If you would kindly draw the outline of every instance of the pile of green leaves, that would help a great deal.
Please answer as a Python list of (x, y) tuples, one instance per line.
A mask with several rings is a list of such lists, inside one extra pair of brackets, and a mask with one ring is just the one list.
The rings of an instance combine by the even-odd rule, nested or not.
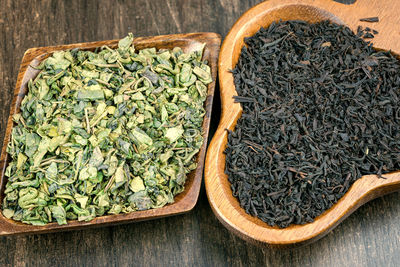
[(38, 67), (42, 70), (35, 79), (28, 84), (29, 91), (22, 101), (20, 113), (14, 115), (13, 119), (15, 123), (7, 150), (12, 159), (5, 172), (8, 177), (3, 205), (3, 216), (34, 225), (42, 225), (56, 221), (60, 224), (67, 224), (67, 219), (85, 221), (107, 214), (116, 214), (161, 207), (174, 201), (174, 196), (183, 191), (187, 173), (196, 168), (195, 157), (203, 142), (201, 126), (205, 112), (203, 105), (207, 95), (207, 86), (212, 80), (209, 66), (202, 59), (203, 47), (197, 51), (185, 53), (179, 48), (168, 50), (144, 49), (136, 52), (132, 43), (134, 37), (130, 34), (119, 42), (117, 50), (104, 46), (98, 52), (82, 51), (78, 49), (56, 52)]

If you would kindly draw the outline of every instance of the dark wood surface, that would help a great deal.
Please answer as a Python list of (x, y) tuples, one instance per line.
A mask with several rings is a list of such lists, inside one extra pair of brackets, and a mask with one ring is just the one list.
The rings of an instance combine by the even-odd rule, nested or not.
[[(262, 249), (248, 243), (233, 235), (220, 224), (211, 211), (203, 186), (197, 206), (188, 214), (150, 221), (118, 226), (60, 233), (0, 238), (0, 266), (55, 266), (59, 265), (78, 266), (268, 266), (400, 266), (400, 193), (395, 193), (375, 200), (362, 207), (324, 238), (310, 245), (295, 249), (285, 250)], [(31, 47), (54, 45), (121, 38), (131, 31), (137, 36), (148, 36), (160, 34), (213, 31), (225, 36), (233, 24), (243, 12), (260, 1), (252, 0), (188, 0), (86, 1), (32, 1), (0, 0), (0, 105), (1, 141), (3, 136), (19, 65), (24, 52)], [(216, 96), (213, 113), (211, 135), (215, 130), (219, 117), (219, 100)], [(349, 2), (353, 0), (340, 0)]]

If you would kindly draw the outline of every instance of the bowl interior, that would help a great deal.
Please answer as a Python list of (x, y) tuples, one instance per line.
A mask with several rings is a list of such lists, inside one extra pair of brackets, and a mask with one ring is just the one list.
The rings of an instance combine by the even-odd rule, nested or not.
[[(244, 38), (252, 36), (262, 27), (267, 28), (271, 24), (280, 20), (284, 21), (293, 20), (301, 20), (306, 21), (310, 23), (314, 23), (319, 21), (328, 20), (338, 24), (343, 24), (345, 23), (333, 14), (317, 7), (306, 5), (298, 4), (294, 4), (290, 5), (279, 6), (257, 16), (252, 20), (245, 23), (236, 40), (233, 46), (233, 50), (236, 52), (232, 54), (232, 68), (234, 68), (239, 58), (241, 49), (244, 44)], [(255, 24), (258, 27), (254, 27)]]
[[(187, 53), (201, 48), (202, 43), (196, 40), (185, 39), (181, 40), (160, 40), (160, 42), (143, 42), (140, 38), (134, 40), (135, 50), (138, 51), (143, 49), (156, 47), (158, 49), (172, 49), (175, 47), (180, 47)], [(60, 48), (45, 52), (33, 58), (29, 65), (29, 66), (23, 77), (23, 82), (17, 100), (16, 105), (13, 105), (14, 110), (14, 114), (20, 112), (20, 105), (23, 98), (28, 92), (27, 83), (25, 82), (35, 78), (39, 73), (41, 71), (33, 68), (39, 65), (42, 61), (51, 56), (54, 51), (69, 49), (67, 48)], [(192, 170), (187, 176), (185, 187), (187, 189), (191, 188), (195, 176), (196, 170)], [(2, 174), (0, 193), (0, 203), (2, 203), (4, 196), (5, 185), (7, 182), (7, 177)], [(189, 191), (186, 189), (175, 197), (175, 203), (179, 202)], [(113, 49), (118, 48), (118, 41), (111, 41), (107, 44), (103, 44)], [(94, 51), (102, 46), (98, 46), (94, 47), (90, 45), (86, 47), (84, 46), (80, 48), (81, 50)], [(210, 59), (210, 50), (205, 48), (204, 52), (203, 59), (208, 60)], [(196, 156), (196, 162), (199, 163), (200, 152)], [(7, 156), (5, 167), (8, 165), (10, 158)], [(204, 121), (203, 123), (203, 131), (205, 127)]]
[[(244, 38), (252, 36), (259, 31), (262, 27), (266, 28), (274, 22), (293, 20), (302, 20), (310, 23), (314, 23), (319, 21), (328, 20), (338, 24), (345, 24), (337, 16), (320, 8), (308, 5), (294, 4), (293, 5), (279, 6), (266, 12), (254, 17), (254, 19), (245, 23), (238, 35), (236, 41), (233, 45), (233, 50), (231, 66), (232, 70), (235, 67), (240, 56), (241, 49), (244, 45)], [(289, 231), (290, 229), (294, 229), (304, 226), (302, 225), (292, 225), (286, 228), (272, 227), (258, 218), (247, 214), (240, 206), (239, 202), (232, 194), (231, 185), (226, 174), (224, 174), (219, 176), (220, 182), (224, 185), (223, 187), (224, 195), (232, 206), (240, 212), (241, 216), (243, 216), (249, 221), (261, 227), (272, 229), (276, 229), (280, 231)], [(234, 130), (236, 123), (240, 116), (241, 110), (240, 104), (234, 102), (235, 109), (240, 109), (240, 113), (237, 114), (234, 121), (230, 125), (229, 129)], [(225, 170), (225, 154), (222, 154), (223, 166)], [(227, 141), (227, 133), (225, 136), (223, 146), (225, 148)], [(253, 26), (257, 24), (257, 28)]]

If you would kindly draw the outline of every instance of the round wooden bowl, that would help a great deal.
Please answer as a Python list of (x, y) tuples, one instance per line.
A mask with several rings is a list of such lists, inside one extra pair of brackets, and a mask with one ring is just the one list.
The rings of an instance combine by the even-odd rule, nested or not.
[[(400, 171), (384, 175), (388, 179), (380, 179), (375, 175), (364, 176), (357, 180), (346, 194), (333, 207), (316, 218), (314, 222), (302, 225), (295, 225), (282, 229), (275, 227), (271, 227), (261, 220), (246, 213), (232, 193), (227, 176), (224, 172), (225, 166), (225, 157), (224, 152), (227, 142), (227, 133), (226, 129), (233, 130), (237, 120), (241, 114), (240, 104), (234, 103), (233, 98), (236, 93), (232, 74), (228, 71), (235, 67), (243, 44), (244, 37), (252, 36), (262, 27), (268, 27), (272, 22), (282, 20), (304, 20), (310, 22), (315, 22), (327, 19), (340, 24), (345, 24), (355, 31), (359, 25), (364, 27), (368, 26), (380, 32), (373, 40), (375, 48), (393, 51), (399, 55), (400, 49), (400, 32), (396, 26), (400, 24), (400, 17), (396, 13), (400, 8), (400, 1), (394, 0), (358, 0), (354, 5), (345, 5), (329, 0), (269, 0), (250, 9), (237, 21), (223, 42), (219, 58), (219, 76), (222, 110), (220, 124), (208, 149), (205, 168), (205, 182), (208, 199), (213, 210), (218, 219), (230, 230), (244, 239), (266, 246), (279, 247), (299, 245), (314, 241), (322, 237), (363, 204), (372, 199), (400, 189)], [(362, 22), (358, 19), (379, 16), (380, 21), (376, 23)]]

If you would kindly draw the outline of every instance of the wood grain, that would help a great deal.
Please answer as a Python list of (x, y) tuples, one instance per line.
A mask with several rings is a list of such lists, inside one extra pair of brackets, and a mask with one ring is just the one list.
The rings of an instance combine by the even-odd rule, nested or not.
[[(400, 35), (393, 35), (394, 29), (393, 25), (400, 25), (400, 19), (395, 11), (400, 7), (400, 1), (392, 1), (392, 9), (382, 9), (377, 1), (360, 0), (355, 4), (344, 7), (339, 3), (323, 0), (270, 0), (252, 8), (240, 17), (226, 37), (222, 46), (218, 66), (222, 106), (222, 113), (219, 126), (208, 149), (205, 170), (205, 184), (209, 201), (214, 212), (220, 221), (229, 229), (244, 239), (263, 245), (277, 247), (298, 245), (313, 242), (324, 236), (359, 207), (372, 199), (400, 189), (400, 171), (385, 175), (386, 179), (380, 179), (375, 175), (367, 175), (362, 177), (354, 183), (347, 193), (331, 208), (316, 218), (314, 222), (302, 225), (295, 225), (282, 229), (271, 227), (261, 220), (246, 213), (238, 201), (232, 194), (231, 185), (225, 172), (225, 156), (224, 152), (227, 142), (227, 133), (226, 129), (233, 130), (242, 110), (239, 103), (234, 103), (233, 96), (237, 95), (231, 70), (235, 67), (244, 44), (244, 38), (254, 35), (261, 27), (268, 27), (272, 22), (281, 20), (304, 20), (311, 23), (327, 19), (337, 23), (346, 24), (356, 32), (360, 18), (369, 17), (374, 14), (382, 19), (379, 23), (374, 23), (373, 29), (377, 29), (380, 33), (374, 42), (374, 46), (379, 49), (390, 50), (398, 54), (400, 50)], [(392, 36), (392, 38), (383, 38), (386, 36)]]
[[(400, 266), (400, 193), (394, 193), (372, 201), (362, 207), (344, 221), (324, 238), (312, 244), (297, 249), (275, 250), (258, 247), (244, 241), (226, 229), (215, 217), (208, 203), (204, 188), (202, 186), (198, 203), (192, 211), (183, 215), (123, 225), (59, 233), (37, 235), (0, 237), (0, 266), (206, 266), (394, 266)], [(236, 20), (248, 9), (261, 1), (257, 0), (138, 0), (132, 1), (78, 0), (74, 1), (36, 0), (31, 1), (11, 0), (0, 0), (0, 107), (0, 138), (3, 138), (11, 101), (16, 82), (20, 62), (25, 51), (32, 47), (115, 39), (123, 37), (129, 32), (133, 32), (136, 36), (149, 36), (163, 34), (213, 31), (225, 36)], [(220, 100), (217, 84), (209, 136), (215, 131), (220, 115)], [(176, 24), (170, 11), (169, 6), (175, 14)], [(364, 26), (369, 25), (372, 29), (375, 24), (359, 23)], [(350, 2), (355, 0), (340, 0)]]

